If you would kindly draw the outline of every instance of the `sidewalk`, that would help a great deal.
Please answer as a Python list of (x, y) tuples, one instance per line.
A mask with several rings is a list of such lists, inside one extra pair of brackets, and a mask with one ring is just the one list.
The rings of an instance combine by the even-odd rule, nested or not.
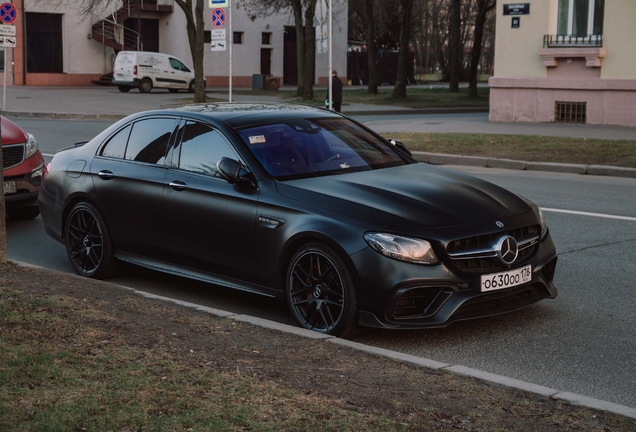
[[(379, 133), (402, 132), (466, 133), (497, 134), (516, 134), (628, 140), (636, 140), (636, 129), (627, 127), (548, 123), (500, 123), (488, 121), (487, 110), (483, 108), (446, 108), (414, 109), (392, 106), (361, 104), (347, 104), (345, 99), (342, 112), (350, 116), (379, 118), (359, 119)], [(87, 87), (48, 87), (15, 86), (6, 88), (6, 103), (2, 115), (16, 117), (71, 119), (101, 119), (116, 120), (140, 111), (170, 107), (190, 103), (192, 95), (184, 92), (170, 93), (165, 90), (157, 90), (144, 94), (134, 90), (128, 93), (120, 93), (116, 87), (91, 86)], [(464, 156), (436, 155), (432, 157), (423, 154), (415, 156), (420, 160), (433, 163), (500, 167), (514, 169), (530, 169), (546, 171), (615, 176), (636, 178), (636, 169), (551, 163), (531, 163), (523, 161), (502, 161)], [(275, 96), (240, 94), (233, 94), (233, 102), (256, 102), (273, 103), (285, 101)], [(207, 90), (208, 96), (219, 99), (228, 100), (228, 88), (213, 88)], [(381, 118), (388, 115), (399, 115), (403, 118)], [(318, 95), (324, 88), (316, 87), (315, 91)]]

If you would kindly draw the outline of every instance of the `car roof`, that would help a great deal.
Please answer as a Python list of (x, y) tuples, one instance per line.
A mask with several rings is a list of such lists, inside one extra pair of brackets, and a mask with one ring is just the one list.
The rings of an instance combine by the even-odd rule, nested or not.
[(182, 114), (186, 112), (202, 119), (212, 119), (224, 122), (234, 128), (240, 128), (245, 126), (262, 124), (275, 122), (278, 119), (282, 120), (286, 119), (301, 118), (321, 118), (328, 117), (339, 118), (340, 115), (321, 108), (306, 105), (279, 103), (205, 103), (182, 106), (173, 110), (174, 114)]

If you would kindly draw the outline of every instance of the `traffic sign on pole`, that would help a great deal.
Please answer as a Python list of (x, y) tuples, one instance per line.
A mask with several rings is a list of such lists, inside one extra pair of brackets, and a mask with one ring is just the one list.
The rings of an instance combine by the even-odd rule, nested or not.
[(10, 3), (3, 3), (0, 7), (0, 21), (5, 24), (11, 24), (16, 20), (17, 16), (17, 11), (15, 7)]
[(10, 25), (0, 24), (0, 36), (16, 36), (16, 29), (15, 25)]
[(212, 12), (210, 16), (210, 20), (213, 27), (216, 28), (222, 28), (225, 24), (226, 17), (225, 12), (223, 9), (217, 8), (212, 11)]

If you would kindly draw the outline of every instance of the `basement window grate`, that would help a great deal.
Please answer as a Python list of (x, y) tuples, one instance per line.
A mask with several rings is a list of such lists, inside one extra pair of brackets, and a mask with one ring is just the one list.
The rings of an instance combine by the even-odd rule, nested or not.
[(555, 122), (574, 123), (586, 123), (586, 102), (563, 102), (555, 101)]

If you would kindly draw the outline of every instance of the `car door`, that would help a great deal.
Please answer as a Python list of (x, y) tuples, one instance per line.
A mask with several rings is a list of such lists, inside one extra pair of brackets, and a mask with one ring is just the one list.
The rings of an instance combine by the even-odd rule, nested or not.
[(97, 194), (99, 207), (110, 230), (115, 246), (119, 250), (152, 257), (159, 257), (164, 247), (164, 238), (161, 208), (164, 182), (168, 169), (165, 163), (172, 136), (179, 123), (176, 117), (156, 117), (141, 119), (130, 123), (111, 136), (94, 159), (90, 169)]
[(223, 156), (241, 160), (227, 138), (215, 128), (201, 122), (188, 120), (183, 123), (179, 134), (180, 142), (174, 152), (173, 167), (165, 178), (164, 197), (164, 206), (166, 241), (166, 249), (171, 256), (170, 261), (192, 268), (252, 282), (256, 280), (256, 266), (255, 227), (259, 193), (258, 189), (230, 184), (218, 174), (216, 164)]
[(189, 81), (191, 76), (191, 72), (189, 68), (179, 60), (173, 57), (169, 57), (170, 69), (169, 77), (172, 88), (187, 89)]

